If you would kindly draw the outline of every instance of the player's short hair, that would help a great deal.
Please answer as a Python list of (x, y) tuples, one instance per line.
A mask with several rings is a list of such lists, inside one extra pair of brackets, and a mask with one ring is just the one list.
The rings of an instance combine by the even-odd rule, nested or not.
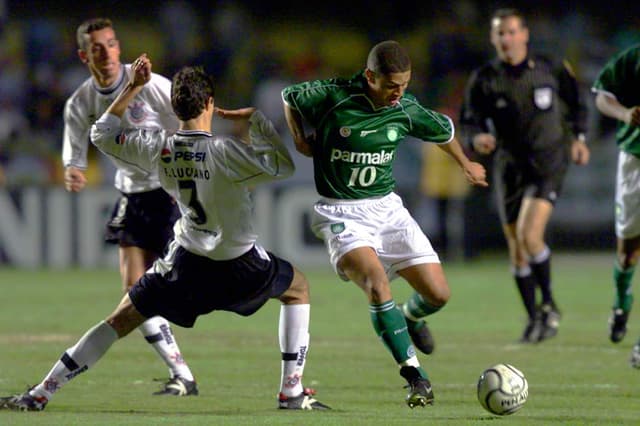
[(370, 51), (367, 60), (367, 68), (371, 71), (377, 74), (387, 75), (393, 73), (399, 73), (411, 70), (411, 61), (407, 51), (397, 42), (392, 40), (388, 40), (376, 44)]
[(174, 111), (179, 119), (184, 121), (198, 117), (206, 107), (209, 99), (214, 98), (215, 92), (215, 88), (213, 78), (206, 73), (202, 67), (194, 67), (186, 66), (175, 73), (172, 80), (171, 97), (171, 103)]
[(93, 18), (87, 20), (80, 24), (76, 32), (77, 42), (79, 49), (87, 51), (87, 37), (84, 37), (94, 32), (106, 28), (114, 28), (111, 20), (107, 18)]
[(513, 17), (518, 18), (520, 22), (522, 27), (525, 28), (527, 27), (527, 23), (524, 14), (519, 10), (515, 8), (501, 8), (496, 10), (493, 14), (490, 22), (493, 26), (493, 22), (498, 19), (501, 20), (507, 18)]

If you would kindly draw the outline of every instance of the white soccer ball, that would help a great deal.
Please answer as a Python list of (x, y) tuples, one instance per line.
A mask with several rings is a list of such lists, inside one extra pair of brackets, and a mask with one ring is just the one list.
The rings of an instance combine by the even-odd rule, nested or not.
[(481, 375), (478, 381), (477, 388), (477, 396), (480, 403), (487, 411), (497, 415), (509, 415), (519, 410), (526, 403), (528, 396), (528, 383), (523, 373), (511, 365), (500, 363), (487, 368)]

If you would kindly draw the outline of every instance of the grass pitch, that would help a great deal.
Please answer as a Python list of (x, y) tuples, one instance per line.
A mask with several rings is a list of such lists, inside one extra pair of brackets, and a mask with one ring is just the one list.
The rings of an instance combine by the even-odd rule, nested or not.
[[(410, 410), (404, 403), (405, 389), (393, 361), (372, 330), (364, 296), (353, 284), (341, 282), (329, 268), (306, 272), (312, 286), (311, 343), (304, 384), (317, 389), (317, 398), (334, 408), (331, 412), (288, 412), (275, 409), (280, 373), (277, 328), (279, 305), (273, 300), (253, 317), (243, 318), (222, 311), (200, 318), (193, 329), (173, 328), (182, 351), (199, 383), (200, 396), (184, 398), (150, 396), (160, 386), (152, 378), (167, 378), (167, 369), (137, 331), (119, 342), (89, 371), (80, 375), (58, 392), (43, 413), (0, 412), (0, 425), (166, 425), (395, 425), (434, 424), (469, 425), (504, 424), (525, 425), (638, 424), (640, 420), (640, 371), (628, 367), (629, 352), (640, 333), (636, 316), (632, 314), (627, 338), (617, 346), (608, 342), (607, 323), (612, 297), (611, 268), (614, 255), (558, 254), (554, 256), (553, 273), (555, 293), (563, 316), (558, 337), (537, 345), (515, 344), (524, 326), (524, 312), (508, 270), (506, 255), (444, 265), (453, 294), (448, 306), (429, 320), (437, 345), (433, 356), (418, 355), (432, 380), (436, 398), (435, 406)], [(28, 271), (0, 268), (0, 396), (16, 393), (41, 380), (62, 352), (73, 344), (87, 329), (110, 313), (120, 299), (120, 279), (114, 266), (114, 270)], [(498, 362), (510, 363), (523, 371), (529, 382), (529, 399), (522, 410), (510, 416), (498, 417), (485, 412), (476, 400), (475, 383), (483, 369)], [(408, 285), (399, 279), (393, 283), (394, 297), (401, 303), (410, 294)]]

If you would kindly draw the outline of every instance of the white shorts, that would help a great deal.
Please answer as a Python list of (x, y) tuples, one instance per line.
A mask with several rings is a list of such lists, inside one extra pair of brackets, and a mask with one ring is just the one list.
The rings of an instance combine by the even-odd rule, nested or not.
[(314, 211), (312, 219), (312, 231), (325, 242), (333, 268), (344, 281), (349, 280), (337, 266), (340, 259), (347, 253), (359, 247), (372, 247), (376, 252), (390, 280), (396, 278), (398, 271), (413, 265), (428, 263), (441, 263), (429, 240), (404, 206), (400, 197), (393, 192), (383, 197), (358, 200), (344, 200), (322, 199), (314, 205)]
[(618, 157), (618, 162), (616, 180), (615, 209), (615, 226), (616, 236), (620, 239), (630, 239), (640, 235), (640, 159), (633, 155), (620, 150)]

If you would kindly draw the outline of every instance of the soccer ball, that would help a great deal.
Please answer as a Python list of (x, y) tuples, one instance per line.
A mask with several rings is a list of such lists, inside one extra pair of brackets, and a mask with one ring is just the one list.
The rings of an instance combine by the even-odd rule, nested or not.
[(481, 375), (478, 381), (477, 388), (477, 396), (480, 403), (487, 411), (497, 415), (506, 415), (511, 414), (519, 410), (526, 403), (528, 396), (528, 383), (523, 373), (514, 367), (508, 364), (500, 363), (487, 368)]

